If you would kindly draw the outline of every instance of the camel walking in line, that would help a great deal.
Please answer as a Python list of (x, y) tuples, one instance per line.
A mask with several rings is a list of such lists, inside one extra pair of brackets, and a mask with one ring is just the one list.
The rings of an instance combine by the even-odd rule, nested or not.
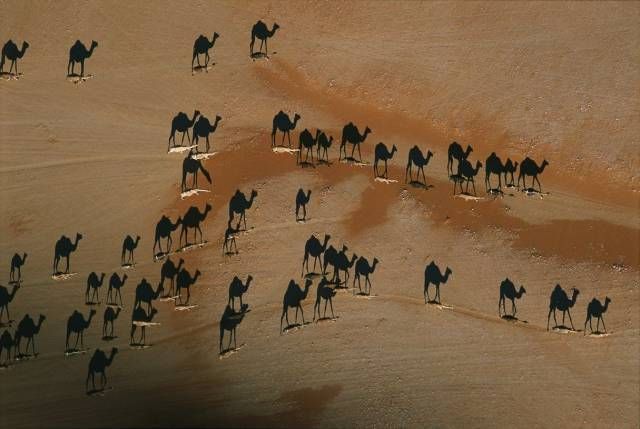
[[(208, 171), (205, 169), (201, 160), (193, 158), (193, 153), (194, 152), (190, 151), (187, 157), (183, 160), (182, 173), (181, 191), (185, 192), (191, 189), (197, 189), (198, 175), (199, 170), (204, 176), (210, 185), (212, 182), (211, 177)], [(187, 175), (190, 174), (193, 176), (191, 188), (187, 189)]]
[[(297, 164), (308, 165), (313, 165), (314, 160), (313, 157), (313, 150), (316, 146), (320, 131), (321, 130), (317, 130), (314, 138), (311, 133), (308, 129), (304, 129), (299, 136), (299, 141), (297, 157)], [(306, 160), (302, 161), (302, 150), (304, 147), (306, 150), (305, 159)], [(308, 163), (309, 154), (311, 154), (311, 164)]]
[(354, 253), (351, 259), (348, 258), (345, 251), (339, 252), (334, 260), (334, 274), (333, 281), (336, 285), (336, 287), (340, 287), (341, 283), (340, 276), (340, 272), (344, 272), (345, 275), (344, 280), (344, 287), (347, 288), (349, 277), (349, 271), (354, 265), (358, 258), (358, 256)]
[[(309, 189), (306, 194), (301, 187), (296, 194), (296, 221), (306, 221), (306, 216), (307, 212), (306, 209), (306, 205), (310, 202), (311, 190)], [(303, 216), (301, 220), (299, 217), (299, 211), (301, 207), (303, 210)]]
[(209, 153), (210, 147), (209, 135), (215, 133), (215, 132), (222, 117), (218, 115), (215, 118), (214, 124), (212, 126), (209, 121), (206, 117), (201, 115), (194, 125), (193, 128), (193, 144), (197, 146), (200, 138), (205, 138), (206, 146), (205, 153)]
[(347, 159), (346, 148), (346, 143), (352, 144), (352, 148), (351, 159), (354, 160), (354, 153), (356, 146), (358, 149), (359, 157), (361, 162), (360, 144), (364, 142), (368, 134), (372, 132), (368, 125), (365, 129), (363, 134), (360, 134), (358, 128), (352, 123), (354, 122), (350, 122), (343, 127), (342, 138), (340, 147), (339, 160), (342, 160), (342, 154), (344, 150), (345, 159)]
[[(244, 304), (238, 312), (234, 311), (229, 305), (226, 306), (220, 321), (220, 332), (219, 351), (220, 355), (224, 354), (226, 351), (235, 350), (237, 349), (236, 333), (237, 327), (242, 321), (247, 311), (248, 305)], [(222, 346), (225, 331), (229, 331), (229, 342), (226, 350), (223, 350)], [(235, 348), (231, 349), (231, 344), (232, 340)]]
[(498, 191), (501, 192), (502, 184), (502, 174), (506, 174), (504, 166), (499, 156), (497, 156), (495, 152), (492, 152), (486, 160), (485, 165), (485, 188), (487, 193), (494, 189), (491, 187), (490, 178), (491, 174), (497, 175), (499, 180)]
[[(103, 320), (103, 330), (102, 328), (103, 339), (114, 338), (114, 322), (120, 314), (122, 308), (118, 307), (115, 311), (112, 306), (107, 306), (104, 313)], [(110, 326), (110, 330), (108, 334), (107, 333), (109, 325)]]
[(268, 30), (267, 25), (263, 21), (259, 20), (253, 26), (251, 31), (250, 54), (251, 58), (255, 56), (254, 51), (254, 44), (256, 39), (259, 39), (261, 41), (260, 48), (258, 53), (262, 53), (262, 48), (264, 43), (265, 51), (264, 55), (268, 58), (268, 39), (274, 36), (275, 32), (281, 27), (276, 23), (274, 23), (271, 30)]
[(454, 179), (454, 196), (455, 194), (456, 183), (460, 183), (461, 194), (462, 192), (462, 181), (466, 181), (466, 187), (464, 192), (468, 194), (468, 187), (470, 182), (473, 185), (474, 195), (477, 195), (475, 187), (475, 177), (479, 171), (482, 167), (482, 163), (479, 161), (476, 162), (475, 170), (466, 158), (460, 161), (458, 171), (458, 179)]
[(164, 280), (169, 279), (170, 283), (170, 287), (167, 293), (164, 297), (170, 297), (174, 296), (175, 279), (178, 273), (182, 267), (185, 261), (181, 258), (176, 266), (169, 257), (163, 264), (161, 268), (161, 275), (160, 284), (164, 286)]
[(36, 356), (37, 354), (35, 350), (35, 336), (40, 332), (42, 324), (45, 321), (46, 317), (41, 313), (37, 325), (27, 313), (18, 324), (15, 336), (15, 345), (18, 356), (22, 356), (20, 349), (21, 339), (26, 337), (27, 341), (25, 352), (28, 353), (29, 346), (31, 343), (33, 355)]
[[(99, 289), (102, 285), (105, 277), (105, 273), (101, 273), (101, 277), (99, 279), (97, 273), (91, 272), (87, 279), (87, 283), (85, 295), (85, 303), (89, 305), (94, 304), (99, 304)], [(91, 299), (89, 299), (89, 292), (92, 291)]]
[(88, 373), (85, 385), (85, 389), (87, 394), (91, 393), (88, 388), (89, 379), (91, 378), (92, 384), (92, 390), (96, 392), (95, 383), (95, 374), (97, 373), (101, 375), (101, 387), (99, 391), (103, 391), (105, 388), (107, 383), (106, 370), (107, 367), (111, 366), (114, 358), (118, 351), (118, 350), (115, 346), (111, 351), (110, 356), (107, 358), (106, 354), (100, 349), (96, 349), (89, 363), (88, 369)]
[[(514, 176), (514, 172), (517, 170), (519, 163), (517, 162), (514, 164), (510, 158), (507, 158), (507, 160), (504, 165), (503, 171), (505, 184), (507, 186), (515, 186)], [(510, 174), (510, 180), (507, 180), (507, 174)]]
[[(441, 304), (440, 295), (440, 285), (447, 283), (452, 271), (448, 266), (443, 274), (433, 260), (431, 263), (427, 265), (425, 269), (424, 282), (424, 294), (425, 304), (430, 303), (434, 303)], [(435, 286), (436, 290), (435, 300), (431, 301), (429, 295), (429, 287), (432, 283)]]
[(70, 239), (64, 235), (56, 242), (54, 252), (53, 275), (62, 274), (58, 269), (58, 265), (62, 257), (66, 258), (66, 267), (64, 273), (69, 273), (69, 264), (70, 254), (76, 250), (79, 242), (83, 237), (79, 232), (76, 236), (75, 242), (72, 243)]
[[(183, 218), (179, 217), (176, 223), (172, 223), (170, 219), (163, 215), (156, 225), (155, 234), (154, 244), (153, 249), (154, 256), (163, 255), (161, 243), (161, 238), (166, 238), (167, 242), (167, 250), (164, 254), (170, 253), (171, 249), (172, 241), (171, 236), (171, 232), (175, 231), (182, 223), (182, 219)], [(156, 245), (160, 252), (161, 253), (156, 253)]]
[(149, 311), (153, 310), (153, 306), (152, 302), (159, 298), (160, 294), (164, 289), (162, 284), (158, 285), (155, 291), (153, 289), (150, 283), (144, 277), (136, 288), (135, 293), (135, 297), (134, 308), (139, 308), (143, 302), (147, 304)]
[[(131, 265), (135, 264), (134, 255), (134, 251), (137, 247), (140, 240), (140, 236), (136, 236), (135, 241), (131, 235), (127, 235), (123, 242), (122, 248), (121, 259), (121, 266)], [(125, 261), (125, 256), (127, 255), (127, 251), (129, 257)]]
[[(67, 321), (67, 327), (65, 347), (66, 352), (77, 351), (78, 341), (80, 341), (81, 348), (84, 348), (83, 339), (83, 332), (90, 326), (92, 319), (96, 313), (96, 310), (91, 309), (87, 318), (85, 318), (79, 311), (74, 311)], [(73, 350), (69, 346), (69, 339), (72, 333), (76, 333), (76, 340)]]
[[(133, 310), (132, 317), (132, 322), (130, 336), (130, 345), (133, 346), (137, 345), (140, 346), (144, 346), (146, 341), (146, 324), (152, 323), (153, 319), (157, 313), (157, 309), (152, 308), (148, 315), (142, 307), (138, 307)], [(141, 328), (141, 335), (140, 340), (136, 343), (134, 340), (134, 336), (139, 324)]]
[[(353, 284), (355, 294), (355, 285), (356, 279), (358, 282), (358, 288), (361, 294), (363, 293), (361, 287), (360, 277), (363, 276), (365, 277), (365, 288), (364, 295), (371, 295), (371, 283), (369, 278), (370, 274), (373, 274), (379, 261), (377, 258), (374, 258), (372, 264), (369, 264), (368, 260), (361, 256), (357, 261), (355, 265), (355, 272)], [(367, 289), (367, 285), (370, 287)]]
[[(10, 282), (20, 283), (21, 279), (21, 268), (25, 263), (28, 255), (25, 253), (21, 256), (17, 253), (15, 253), (11, 260), (10, 275)], [(17, 279), (16, 276), (16, 270), (17, 272)]]
[(520, 186), (520, 182), (522, 179), (523, 188), (526, 188), (526, 177), (529, 176), (533, 177), (531, 187), (532, 189), (537, 181), (539, 188), (540, 194), (542, 191), (540, 182), (538, 178), (538, 174), (542, 174), (548, 164), (547, 160), (544, 160), (539, 168), (535, 161), (528, 157), (521, 162), (519, 173), (517, 185)]
[(449, 175), (453, 175), (453, 159), (457, 159), (459, 165), (463, 159), (466, 159), (473, 150), (473, 149), (469, 144), (464, 152), (462, 148), (459, 143), (454, 141), (449, 145), (448, 152), (448, 159), (447, 170)]
[(229, 292), (228, 305), (231, 305), (231, 308), (235, 310), (235, 298), (239, 298), (241, 309), (243, 305), (242, 297), (248, 290), (253, 279), (253, 278), (250, 274), (244, 284), (243, 284), (241, 279), (235, 275), (229, 286)]
[(17, 60), (22, 58), (29, 47), (29, 42), (23, 41), (21, 49), (18, 49), (17, 45), (10, 38), (5, 44), (2, 49), (0, 63), (0, 74), (5, 72), (4, 71), (5, 58), (11, 60), (11, 65), (8, 74), (11, 75), (11, 70), (15, 67), (15, 76), (19, 75), (17, 63)]
[(568, 312), (571, 324), (571, 329), (574, 330), (573, 322), (571, 317), (570, 310), (575, 304), (580, 290), (573, 288), (572, 291), (572, 297), (570, 300), (566, 293), (559, 284), (557, 284), (551, 294), (549, 308), (547, 330), (549, 330), (549, 323), (552, 312), (556, 328), (557, 327), (556, 310), (559, 310), (563, 312), (563, 325), (564, 327), (566, 313)]
[(324, 300), (325, 304), (323, 318), (326, 318), (327, 303), (328, 305), (329, 303), (331, 311), (332, 319), (335, 319), (335, 316), (332, 303), (332, 299), (337, 293), (334, 287), (331, 287), (332, 283), (328, 281), (324, 276), (319, 283), (317, 287), (317, 293), (316, 300), (314, 306), (314, 311), (313, 320), (316, 321), (316, 310), (318, 315), (318, 320), (320, 320), (320, 309), (321, 301)]
[(418, 168), (417, 181), (416, 183), (420, 183), (420, 173), (421, 171), (424, 180), (424, 184), (426, 187), (426, 179), (424, 171), (424, 167), (427, 166), (430, 160), (433, 156), (433, 154), (429, 149), (427, 152), (427, 156), (425, 157), (419, 147), (417, 145), (409, 149), (407, 166), (405, 172), (405, 184), (407, 181), (407, 176), (412, 184), (414, 182), (412, 172), (412, 166), (414, 165)]
[(325, 162), (323, 163), (329, 164), (328, 149), (332, 146), (333, 140), (333, 136), (328, 137), (325, 133), (321, 131), (317, 137), (317, 158), (319, 163)]
[(197, 241), (197, 234), (199, 231), (200, 237), (200, 243), (204, 243), (203, 234), (200, 225), (205, 219), (213, 207), (208, 203), (206, 203), (203, 213), (195, 206), (191, 206), (187, 211), (183, 217), (182, 226), (180, 237), (180, 243), (182, 246), (182, 239), (184, 235), (184, 244), (183, 248), (189, 246), (188, 237), (188, 232), (191, 227), (194, 231), (194, 241)]
[(254, 200), (258, 194), (256, 190), (252, 190), (251, 195), (249, 200), (247, 200), (245, 194), (240, 191), (241, 190), (236, 190), (235, 194), (231, 198), (229, 204), (229, 223), (233, 220), (235, 214), (241, 215), (237, 224), (237, 228), (239, 229), (240, 223), (244, 221), (244, 230), (247, 230), (246, 224), (246, 220), (245, 213), (247, 209), (251, 208)]
[(385, 164), (385, 169), (382, 177), (388, 178), (387, 173), (388, 172), (387, 165), (388, 160), (393, 158), (394, 155), (397, 150), (397, 148), (394, 143), (390, 152), (383, 142), (379, 142), (375, 147), (374, 172), (374, 177), (380, 177), (378, 170), (378, 163), (381, 159)]
[(234, 253), (232, 249), (235, 247), (235, 254), (238, 254), (238, 250), (236, 241), (236, 237), (239, 231), (239, 227), (234, 229), (231, 225), (231, 221), (229, 219), (227, 229), (225, 230), (223, 246), (223, 255), (228, 254), (232, 254)]
[(80, 77), (84, 77), (84, 63), (87, 58), (91, 57), (94, 50), (98, 46), (98, 42), (92, 40), (91, 46), (89, 50), (87, 50), (84, 44), (78, 40), (72, 45), (69, 51), (68, 76), (74, 76), (75, 63), (80, 63), (81, 69)]
[(509, 279), (507, 278), (501, 282), (500, 287), (500, 295), (498, 307), (499, 312), (499, 316), (507, 316), (505, 305), (506, 299), (510, 299), (512, 303), (512, 312), (511, 317), (514, 319), (517, 311), (515, 303), (515, 299), (520, 299), (526, 292), (525, 288), (522, 285), (516, 292), (515, 284)]
[(330, 235), (326, 234), (325, 235), (323, 244), (313, 235), (306, 241), (305, 246), (304, 256), (302, 264), (302, 271), (301, 276), (304, 276), (305, 266), (308, 273), (309, 268), (308, 266), (309, 256), (312, 256), (314, 259), (314, 264), (313, 269), (315, 272), (317, 261), (320, 261), (320, 266), (322, 269), (323, 263), (321, 257), (324, 253), (327, 248), (327, 245), (331, 237)]
[[(191, 138), (189, 134), (189, 129), (192, 128), (195, 123), (197, 118), (200, 114), (199, 110), (195, 110), (192, 118), (190, 120), (185, 112), (180, 112), (172, 119), (172, 123), (171, 130), (168, 142), (168, 147), (167, 151), (169, 151), (172, 147), (176, 147), (175, 134), (177, 132), (182, 132), (181, 146), (184, 142), (185, 133), (187, 137), (190, 145), (191, 141)], [(170, 144), (173, 140), (173, 145)]]
[(113, 273), (109, 281), (109, 285), (106, 299), (107, 305), (116, 304), (115, 299), (117, 296), (120, 301), (120, 306), (122, 306), (122, 299), (120, 291), (127, 279), (127, 275), (125, 273), (121, 279), (117, 273)]
[(272, 147), (276, 146), (275, 142), (276, 134), (279, 129), (283, 134), (281, 146), (284, 146), (284, 140), (286, 136), (289, 144), (289, 148), (291, 148), (291, 143), (290, 132), (295, 129), (297, 123), (302, 117), (297, 113), (294, 114), (294, 119), (292, 122), (289, 116), (281, 110), (274, 116), (273, 120), (271, 138), (271, 143)]
[(205, 64), (204, 68), (208, 73), (207, 69), (210, 57), (209, 54), (209, 50), (213, 48), (217, 39), (219, 38), (219, 34), (214, 31), (211, 42), (204, 35), (200, 35), (195, 41), (193, 47), (193, 52), (192, 63), (191, 67), (193, 73), (194, 69), (194, 62), (197, 61), (197, 65), (200, 69), (202, 67), (199, 60), (199, 56), (204, 53), (205, 57)]
[(283, 332), (282, 325), (284, 319), (287, 323), (287, 327), (291, 326), (288, 317), (288, 308), (296, 308), (295, 323), (297, 323), (298, 310), (301, 313), (303, 326), (305, 323), (303, 310), (300, 302), (307, 298), (309, 289), (312, 284), (312, 280), (307, 279), (305, 283), (304, 291), (294, 280), (290, 280), (286, 291), (283, 298), (283, 309), (280, 324), (280, 332)]
[(187, 293), (187, 297), (185, 303), (186, 306), (189, 302), (190, 296), (190, 287), (196, 283), (201, 274), (200, 270), (196, 270), (193, 277), (187, 270), (183, 268), (177, 275), (176, 284), (176, 292), (177, 298), (174, 303), (177, 305), (179, 299), (181, 305), (182, 303), (181, 289), (185, 289)]
[(592, 325), (592, 319), (593, 317), (597, 318), (597, 325), (595, 333), (599, 333), (599, 325), (602, 320), (604, 332), (606, 333), (606, 327), (604, 322), (603, 315), (608, 309), (608, 307), (611, 301), (610, 297), (605, 297), (605, 304), (603, 305), (598, 299), (594, 298), (592, 300), (587, 307), (587, 315), (584, 326), (584, 335), (586, 335), (586, 326), (588, 322), (591, 333), (594, 333)]
[[(335, 273), (335, 267), (336, 261), (339, 253), (331, 244), (324, 252), (323, 256), (322, 267), (322, 274), (323, 276), (327, 274), (327, 269), (330, 264), (333, 268)], [(344, 253), (349, 249), (344, 244), (340, 253)]]
[(19, 284), (14, 284), (11, 292), (10, 293), (6, 287), (0, 285), (0, 323), (2, 320), (2, 314), (6, 309), (8, 323), (12, 323), (11, 322), (9, 311), (9, 305), (13, 300), (20, 286)]
[[(11, 350), (14, 349), (14, 359), (15, 357), (15, 341), (10, 332), (6, 328), (0, 337), (0, 366), (6, 366), (11, 359)], [(2, 351), (7, 349), (7, 359), (3, 361), (2, 358)]]

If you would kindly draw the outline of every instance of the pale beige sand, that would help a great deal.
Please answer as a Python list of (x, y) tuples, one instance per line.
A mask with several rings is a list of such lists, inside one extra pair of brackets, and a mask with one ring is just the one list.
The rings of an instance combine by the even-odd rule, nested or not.
[[(12, 253), (28, 251), (23, 284), (10, 308), (13, 319), (43, 313), (48, 317), (36, 342), (41, 356), (0, 371), (0, 427), (65, 426), (310, 426), (584, 427), (637, 427), (640, 418), (639, 181), (639, 124), (640, 8), (637, 3), (313, 3), (164, 2), (132, 3), (26, 2), (1, 2), (0, 41), (26, 39), (32, 45), (20, 64), (21, 80), (0, 82), (0, 275), (6, 280)], [(338, 321), (307, 325), (301, 330), (279, 335), (282, 296), (290, 278), (299, 280), (304, 243), (310, 234), (332, 234), (332, 244), (381, 261), (372, 279), (374, 297), (366, 300), (341, 291), (333, 301)], [(202, 208), (207, 200), (215, 207), (203, 226), (207, 246), (182, 254), (189, 270), (204, 273), (192, 291), (193, 309), (175, 312), (171, 302), (156, 302), (158, 326), (147, 327), (148, 350), (131, 350), (127, 343), (134, 287), (145, 276), (155, 287), (161, 265), (151, 261), (154, 225), (163, 213), (174, 219), (193, 204)], [(123, 292), (125, 308), (116, 324), (116, 341), (101, 342), (103, 304), (85, 336), (86, 347), (121, 348), (108, 374), (111, 391), (89, 398), (83, 392), (89, 354), (64, 357), (65, 321), (75, 308), (85, 314), (84, 293), (88, 273), (119, 271), (121, 242), (127, 234), (143, 236)], [(342, 125), (351, 120), (374, 130), (363, 147), (363, 159), (372, 162), (372, 147), (379, 141), (399, 146), (399, 155), (390, 162), (390, 184), (373, 181), (372, 168), (338, 164), (301, 169), (295, 165), (295, 154), (273, 153), (269, 146), (272, 116), (281, 109), (302, 114), (299, 129), (321, 127), (338, 139)], [(541, 179), (546, 195), (540, 200), (512, 192), (501, 199), (485, 198), (483, 176), (476, 183), (480, 202), (453, 198), (446, 176), (446, 147), (452, 139), (475, 146), (471, 159), (484, 161), (492, 150), (519, 160), (528, 155), (551, 162)], [(214, 178), (212, 188), (202, 179), (198, 187), (209, 191), (180, 200), (181, 155), (165, 153), (171, 118), (178, 111), (192, 112), (195, 107), (209, 117), (224, 117), (211, 142), (217, 154), (204, 162)], [(591, 297), (613, 299), (605, 319), (611, 336), (594, 338), (545, 331), (549, 295), (555, 283), (582, 291), (571, 316), (581, 330)], [(219, 322), (233, 275), (256, 278), (245, 300), (252, 307), (237, 331), (240, 351), (218, 359)], [(246, 220), (254, 229), (238, 237), (239, 256), (220, 255), (229, 199), (236, 188), (260, 193)], [(50, 280), (53, 245), (62, 233), (73, 237), (77, 231), (85, 235), (71, 261), (75, 276), (65, 282)], [(516, 325), (497, 319), (498, 284), (507, 276), (528, 289), (517, 314), (529, 323)], [(77, 86), (65, 80), (68, 48), (77, 39), (101, 44), (85, 67), (95, 77)], [(433, 259), (455, 272), (440, 294), (450, 309), (423, 305), (423, 267)], [(415, 144), (436, 152), (426, 171), (431, 190), (414, 189), (403, 183), (407, 150)], [(248, 57), (249, 30), (258, 18), (282, 27), (269, 44), (271, 61), (253, 62)], [(209, 72), (190, 75), (191, 47), (196, 36), (220, 33)], [(294, 196), (299, 187), (314, 189), (307, 224), (294, 222)], [(312, 319), (315, 284), (304, 304), (306, 320)]]

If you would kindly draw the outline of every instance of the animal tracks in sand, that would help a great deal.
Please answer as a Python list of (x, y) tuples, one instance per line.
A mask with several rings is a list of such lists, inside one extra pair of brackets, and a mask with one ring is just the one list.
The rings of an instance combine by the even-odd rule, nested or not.
[(67, 76), (67, 80), (75, 84), (81, 84), (94, 77), (92, 73), (88, 75), (84, 76), (75, 75), (71, 75)]
[(57, 273), (52, 275), (52, 279), (58, 281), (62, 281), (67, 280), (77, 275), (79, 273), (75, 272), (71, 272), (73, 273)]
[(243, 348), (247, 345), (244, 343), (234, 348), (230, 348), (226, 349), (219, 353), (219, 358), (220, 360), (228, 358), (237, 353)]
[(212, 191), (200, 189), (193, 189), (188, 191), (182, 192), (179, 197), (183, 200), (189, 197), (200, 194), (201, 193), (209, 193)]

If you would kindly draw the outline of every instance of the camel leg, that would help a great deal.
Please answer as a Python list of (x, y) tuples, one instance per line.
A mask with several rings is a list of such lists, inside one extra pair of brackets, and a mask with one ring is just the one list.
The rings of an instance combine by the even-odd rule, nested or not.
[(323, 318), (326, 318), (326, 313), (327, 305), (329, 301), (328, 299), (325, 299), (325, 305), (324, 309)]
[(359, 161), (362, 162), (362, 160), (360, 148), (359, 144), (357, 145), (359, 156)]
[(572, 328), (572, 330), (575, 330), (572, 320), (570, 312), (570, 310), (568, 310), (568, 313), (570, 320)]
[(512, 301), (512, 314), (514, 318), (517, 310), (515, 304), (515, 300), (514, 299), (510, 300)]
[(369, 278), (368, 275), (366, 276), (365, 289), (367, 289), (366, 286), (368, 282), (369, 287), (368, 288), (368, 294), (365, 290), (365, 293), (367, 293), (367, 295), (371, 295), (371, 288), (372, 286)]
[(388, 178), (388, 166), (386, 158), (385, 161), (385, 168), (384, 177), (387, 178)]
[(421, 171), (423, 176), (425, 187), (426, 185), (426, 179), (424, 171), (423, 166), (421, 166), (418, 172), (418, 182), (419, 180), (419, 175)]
[[(535, 183), (536, 182), (537, 182), (539, 186), (539, 192), (542, 193), (541, 185), (539, 180), (537, 176), (534, 176)], [(533, 188), (533, 183), (532, 186)]]
[(603, 316), (601, 315), (598, 320), (600, 321), (601, 320), (603, 324), (603, 328), (605, 333), (607, 332), (606, 327), (605, 325)]
[(299, 307), (302, 318), (302, 325), (306, 324), (305, 323), (304, 317), (304, 313), (302, 308), (300, 304), (298, 304), (298, 309)]
[(84, 59), (82, 59), (81, 62), (81, 75), (79, 76), (84, 77)]
[(429, 300), (429, 296), (428, 292), (429, 284), (427, 284), (426, 286), (425, 284), (424, 292), (425, 304), (427, 304)]
[(66, 259), (66, 266), (65, 273), (69, 273), (69, 260), (70, 256), (67, 256)]

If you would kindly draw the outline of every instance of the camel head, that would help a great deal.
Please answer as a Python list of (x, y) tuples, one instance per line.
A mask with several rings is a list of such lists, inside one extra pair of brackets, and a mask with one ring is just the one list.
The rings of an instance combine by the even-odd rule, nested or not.
[(271, 31), (272, 34), (276, 32), (280, 27), (277, 23), (274, 23)]
[(468, 145), (466, 150), (464, 154), (463, 153), (464, 158), (467, 158), (470, 153), (473, 152), (473, 148), (469, 145)]
[(45, 316), (42, 314), (39, 315), (38, 328), (39, 328), (42, 323), (46, 320), (46, 316)]
[(28, 42), (27, 41), (23, 41), (22, 48), (21, 47), (21, 52), (19, 54), (20, 56), (24, 55), (24, 54), (29, 46), (30, 46)]
[(366, 127), (364, 131), (363, 136), (363, 137), (367, 137), (365, 136), (372, 132), (372, 131), (367, 125)]
[(256, 190), (252, 190), (251, 195), (252, 200), (253, 198), (257, 197), (258, 193)]
[(434, 154), (432, 151), (428, 150), (426, 158), (427, 162), (430, 158), (432, 158)]
[(482, 167), (482, 163), (479, 161), (477, 161), (475, 171), (476, 175), (478, 172)]
[(307, 197), (306, 195), (307, 200), (310, 198), (312, 191), (310, 188), (307, 192)]
[(526, 289), (521, 285), (519, 289), (518, 294), (521, 295), (526, 293)]
[(448, 267), (447, 267), (444, 275), (448, 277), (448, 276), (452, 275), (452, 270)]
[(195, 274), (192, 280), (192, 284), (193, 282), (194, 284), (197, 279), (201, 274), (202, 273), (198, 270), (196, 270)]
[(252, 275), (248, 275), (246, 282), (246, 286), (248, 287), (250, 283), (253, 279), (253, 276)]
[(136, 237), (135, 243), (136, 247), (139, 242), (141, 238), (138, 234)]
[(124, 274), (122, 279), (122, 283), (124, 283), (127, 279), (128, 278), (127, 274)]
[(220, 35), (216, 32), (214, 32), (213, 34), (212, 41), (212, 45), (216, 40), (216, 39), (220, 37)]
[(183, 258), (182, 257), (179, 261), (177, 268), (178, 271), (180, 268), (184, 263), (185, 262)]
[(311, 279), (307, 279), (305, 282), (305, 291), (309, 289), (313, 282)]
[(153, 317), (157, 314), (158, 310), (156, 308), (152, 308), (152, 309), (149, 315), (148, 319), (149, 321), (153, 319)]
[(222, 118), (220, 115), (216, 115), (215, 120), (216, 125)]
[(346, 253), (344, 252), (348, 251), (348, 247), (345, 245), (343, 245), (342, 252), (342, 253)]
[(109, 360), (112, 361), (114, 357), (118, 352), (118, 348), (117, 347), (113, 347), (111, 351), (110, 358)]
[(89, 318), (90, 319), (96, 314), (96, 310), (95, 309), (91, 309), (89, 315), (88, 319)]
[(302, 118), (301, 117), (298, 113), (295, 113), (294, 118), (292, 125), (292, 129), (295, 128), (297, 121), (298, 121)]
[(205, 216), (212, 208), (212, 207), (210, 203), (207, 203), (204, 210)]
[(374, 258), (372, 265), (372, 270), (375, 269), (376, 266), (379, 262), (380, 261), (376, 258)]
[(545, 158), (542, 163), (540, 168), (540, 172), (542, 172), (545, 168), (545, 167), (549, 165), (548, 161)]
[(96, 48), (97, 46), (98, 48), (98, 42), (94, 40), (92, 40), (91, 47), (90, 49), (92, 50)]
[(578, 289), (574, 288), (572, 288), (572, 297), (570, 305), (571, 308), (575, 303), (579, 294), (580, 293)]
[(76, 236), (76, 242), (77, 242), (83, 238), (83, 235), (81, 233), (77, 233)]
[(393, 155), (397, 150), (397, 148), (395, 144), (392, 146), (391, 155), (392, 157)]
[(101, 285), (104, 280), (106, 274), (103, 272), (102, 274), (101, 272), (100, 283), (101, 283)]

